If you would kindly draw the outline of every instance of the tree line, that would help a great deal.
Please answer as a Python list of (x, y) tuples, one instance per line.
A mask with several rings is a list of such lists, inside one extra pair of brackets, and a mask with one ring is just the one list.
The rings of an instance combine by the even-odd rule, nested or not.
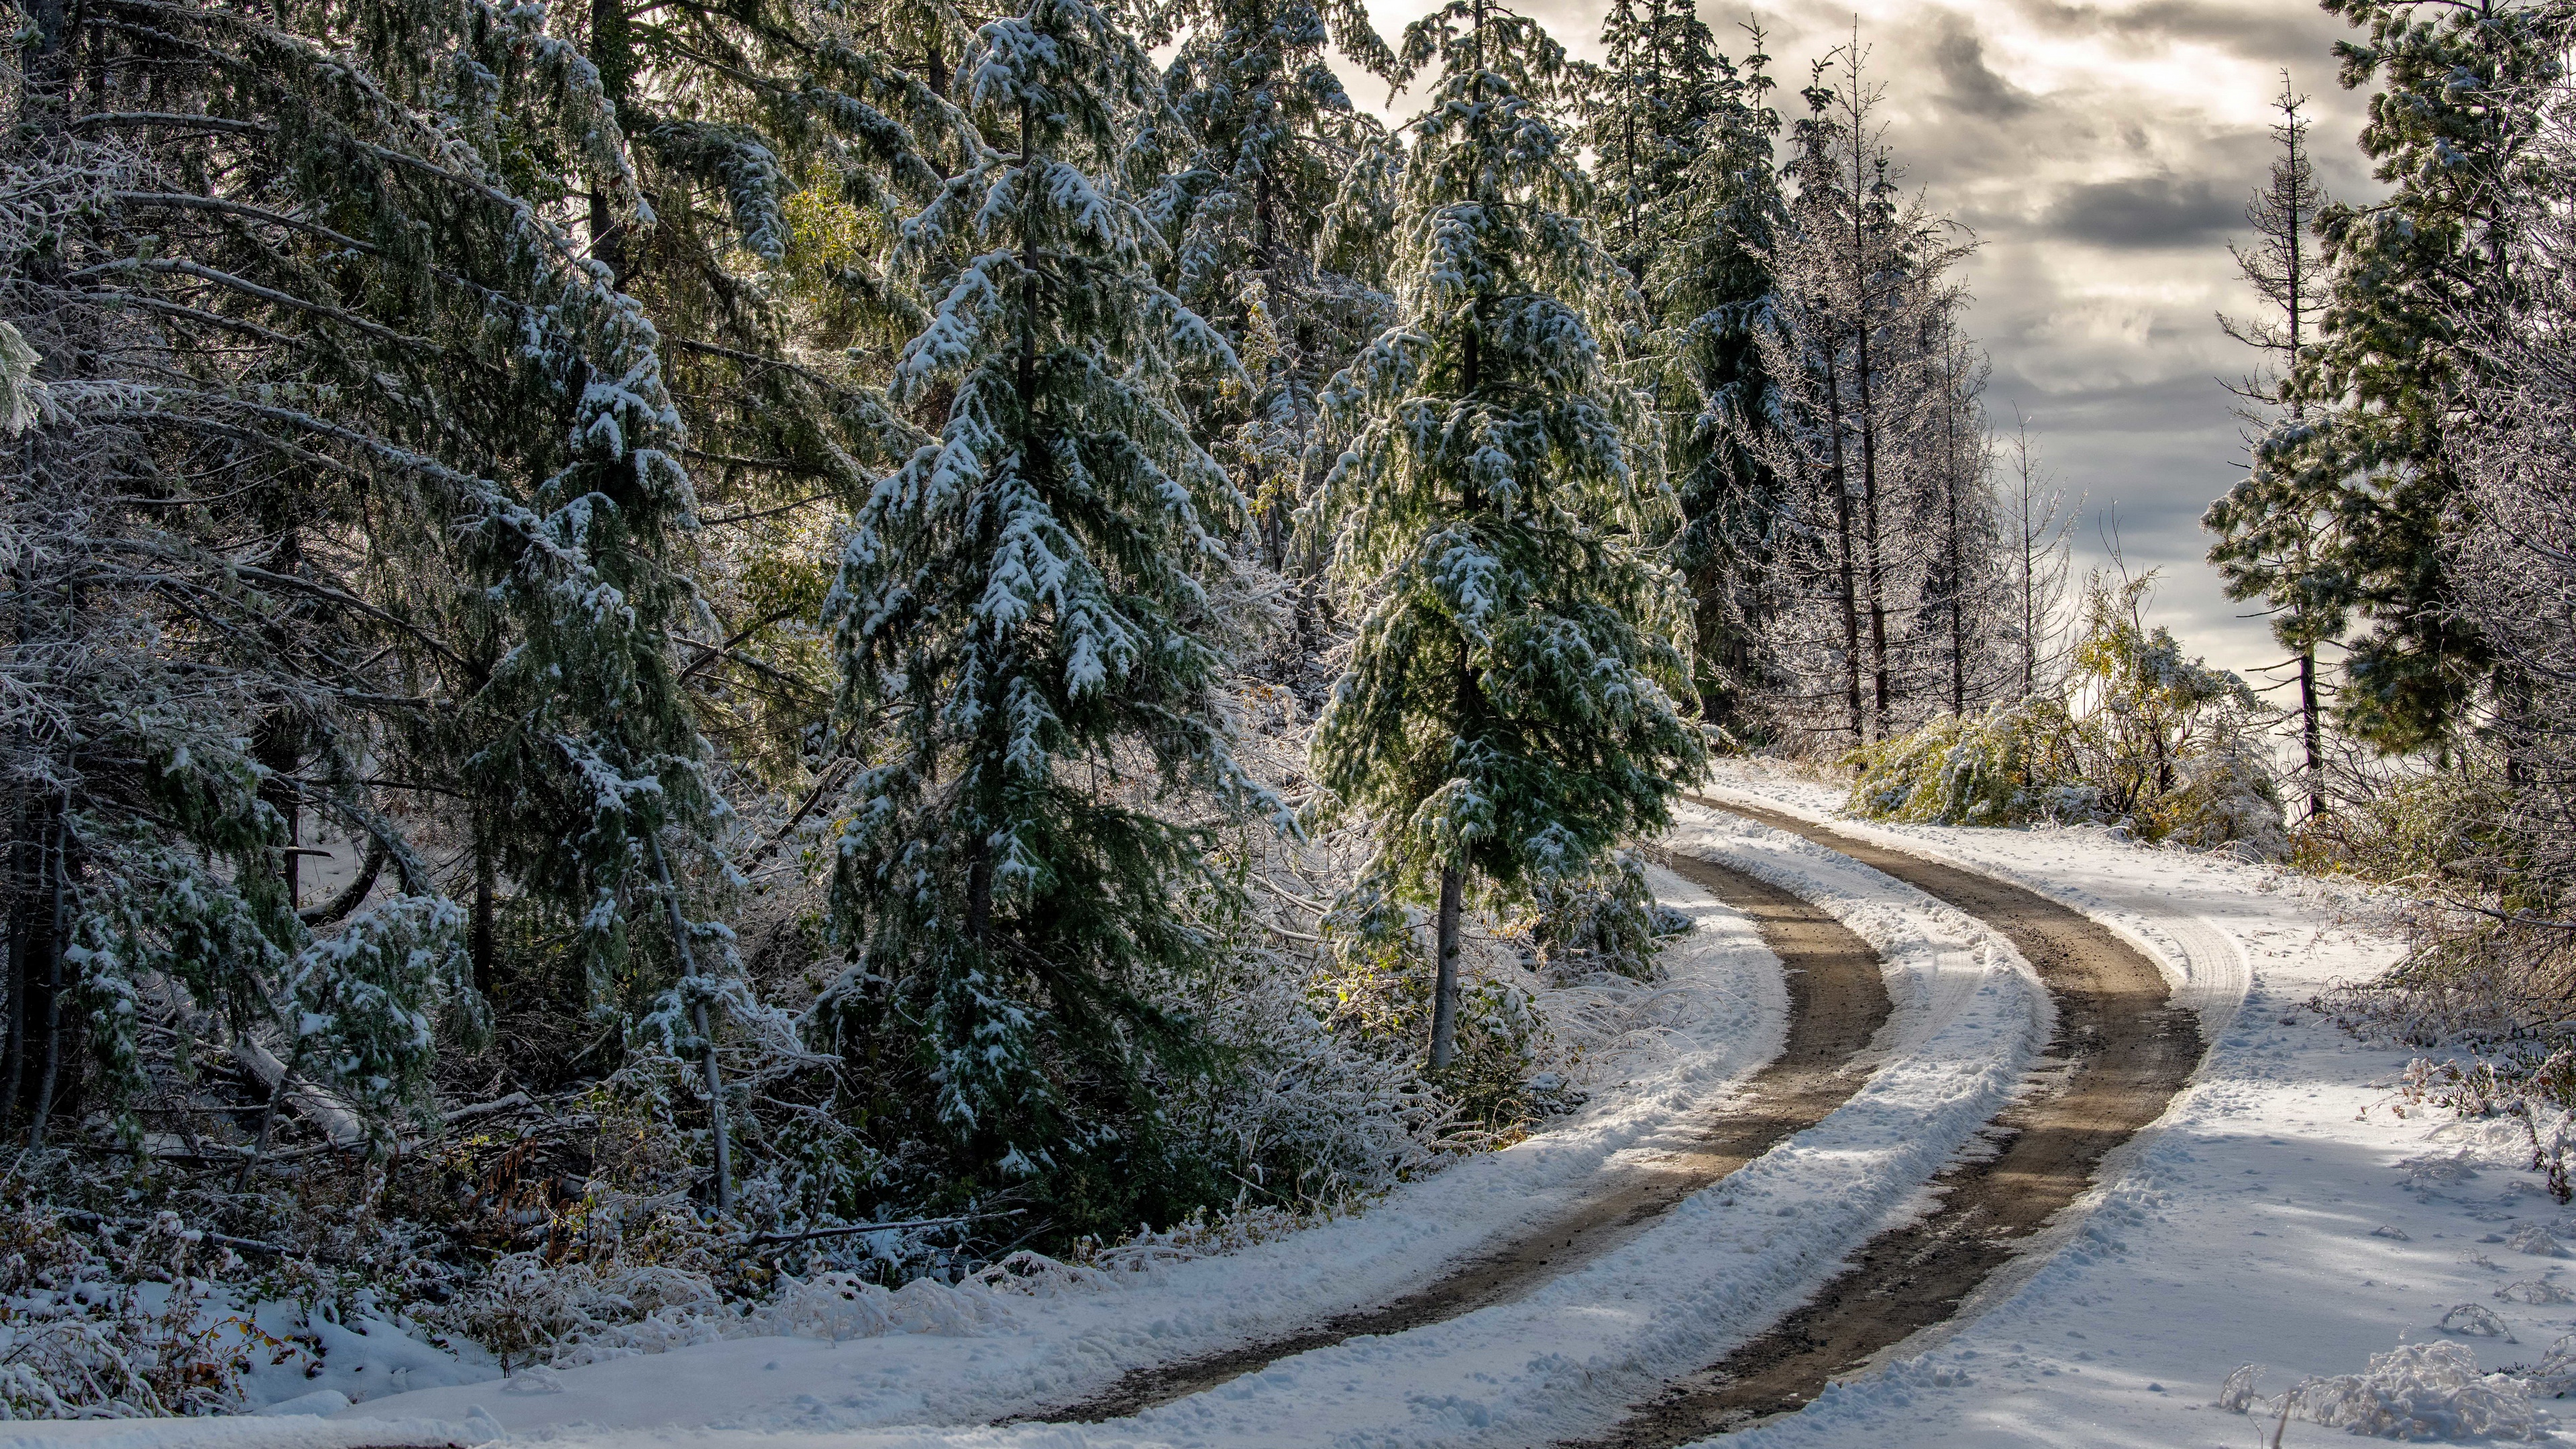
[[(1687, 5), (1619, 0), (1592, 65), (1501, 0), (1452, 0), (1386, 41), (1350, 1), (594, 0), (583, 8), (464, 0), (30, 0), (5, 79), (0, 318), (7, 1031), (0, 1094), (12, 1140), (253, 1186), (310, 1160), (288, 1135), (379, 1161), (456, 1103), (522, 1089), (615, 1096), (680, 1159), (680, 1190), (714, 1213), (784, 1227), (1007, 1208), (1041, 1244), (1255, 1196), (1292, 1202), (1390, 1169), (1390, 1138), (1316, 1147), (1353, 1120), (1434, 1118), (1470, 1097), (1466, 1042), (1512, 1014), (1464, 985), (1466, 955), (1518, 912), (1534, 950), (1628, 951), (1654, 927), (1626, 840), (1653, 835), (1716, 741), (1842, 749), (2036, 691), (2055, 667), (2063, 533), (2026, 448), (1999, 470), (1957, 269), (1971, 242), (1905, 187), (1858, 36), (1815, 64), (1784, 125), (1759, 29), (1733, 58)], [(1290, 1076), (1353, 1093), (1334, 1127), (1236, 1131)], [(1420, 108), (1389, 128), (1345, 92), (1337, 58)], [(1284, 858), (1329, 858), (1329, 900), (1299, 895)]]

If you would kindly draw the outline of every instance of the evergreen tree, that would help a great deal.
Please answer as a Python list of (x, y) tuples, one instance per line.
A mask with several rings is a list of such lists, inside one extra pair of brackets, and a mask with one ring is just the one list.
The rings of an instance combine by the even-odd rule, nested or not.
[(1610, 250), (1635, 279), (1643, 280), (1651, 260), (1665, 251), (1677, 203), (1690, 186), (1694, 165), (1712, 144), (1723, 142), (1724, 109), (1733, 99), (1731, 66), (1715, 52), (1712, 33), (1684, 0), (1614, 0), (1603, 26), (1604, 63), (1584, 71), (1581, 138), (1594, 157), (1595, 210)]
[(1341, 450), (1310, 509), (1311, 527), (1332, 532), (1335, 571), (1361, 611), (1350, 664), (1319, 724), (1313, 751), (1319, 781), (1375, 827), (1377, 890), (1437, 900), (1438, 940), (1430, 1063), (1445, 1068), (1454, 1046), (1462, 906), (1472, 877), (1507, 892), (1586, 873), (1622, 834), (1661, 829), (1669, 799), (1702, 768), (1704, 745), (1674, 696), (1688, 691), (1685, 594), (1651, 543), (1673, 521), (1673, 498), (1639, 467), (1628, 430), (1643, 421), (1638, 400), (1608, 376), (1597, 337), (1635, 303), (1629, 277), (1581, 223), (1587, 188), (1555, 109), (1568, 98), (1565, 56), (1537, 23), (1492, 0), (1454, 0), (1407, 28), (1400, 50), (1406, 73), (1439, 66), (1406, 168), (1396, 221), (1398, 320), (1331, 383), (1323, 403)]
[(1149, 1067), (1188, 1055), (1187, 1028), (1148, 1003), (1147, 986), (1207, 966), (1227, 890), (1193, 799), (1239, 808), (1266, 799), (1234, 761), (1213, 692), (1227, 670), (1208, 583), (1246, 504), (1185, 424), (1177, 389), (1189, 369), (1234, 369), (1225, 340), (1155, 280), (1160, 234), (1140, 201), (1166, 114), (1152, 60), (1107, 11), (1080, 0), (1035, 0), (1024, 12), (983, 25), (962, 58), (965, 105), (994, 138), (904, 228), (901, 254), (936, 300), (932, 318), (896, 364), (891, 404), (942, 414), (940, 433), (877, 483), (854, 523), (828, 612), (843, 660), (838, 726), (865, 765), (849, 784), (834, 855), (833, 924), (855, 957), (819, 1015), (855, 1054), (898, 1042), (920, 1067), (926, 1093), (891, 1104), (962, 1185), (996, 1187), (1044, 1174), (1066, 1192), (1087, 1178), (1106, 1199), (1066, 1210), (1132, 1222), (1127, 1195), (1184, 1191), (1152, 1157)]
[(1164, 81), (1174, 111), (1187, 125), (1194, 152), (1171, 182), (1174, 293), (1224, 332), (1252, 382), (1249, 390), (1223, 387), (1199, 409), (1199, 432), (1210, 443), (1223, 438), (1222, 456), (1258, 509), (1269, 567), (1287, 567), (1288, 524), (1306, 489), (1301, 469), (1314, 426), (1316, 392), (1335, 367), (1386, 321), (1387, 300), (1377, 288), (1335, 272), (1323, 257), (1327, 228), (1346, 178), (1368, 180), (1360, 161), (1383, 142), (1383, 128), (1356, 110), (1327, 59), (1328, 44), (1369, 72), (1385, 75), (1395, 60), (1359, 5), (1346, 0), (1175, 0), (1152, 13), (1148, 40), (1184, 33)]
[[(2209, 553), (2232, 599), (2263, 599), (2271, 610), (2273, 635), (2296, 660), (2301, 742), (2311, 815), (2322, 814), (2323, 726), (2317, 650), (2341, 634), (2348, 604), (2331, 570), (2320, 563), (2339, 551), (2329, 533), (2335, 520), (2333, 497), (2319, 489), (2319, 470), (2293, 464), (2277, 443), (2258, 452), (2257, 468), (2207, 511), (2203, 525), (2218, 536)], [(2307, 147), (2308, 122), (2286, 72), (2273, 136), (2282, 148), (2265, 184), (2245, 210), (2256, 239), (2250, 248), (2231, 245), (2240, 273), (2271, 314), (2244, 322), (2220, 316), (2226, 335), (2258, 350), (2264, 369), (2235, 388), (2267, 431), (2283, 427), (2282, 443), (2304, 431), (2309, 409), (2303, 387), (2318, 381), (2305, 361), (2327, 299), (2326, 277), (2312, 235), (2327, 204)]]
[(1732, 728), (1745, 724), (1735, 704), (1755, 666), (1751, 647), (1762, 626), (1761, 586), (1783, 510), (1778, 479), (1746, 440), (1761, 431), (1772, 406), (1756, 335), (1774, 288), (1767, 257), (1785, 213), (1772, 151), (1781, 121), (1767, 101), (1772, 86), (1761, 30), (1747, 26), (1752, 51), (1741, 63), (1710, 54), (1680, 175), (1656, 195), (1640, 272), (1651, 311), (1639, 357), (1642, 382), (1662, 415), (1667, 470), (1674, 479), (1685, 521), (1674, 559), (1689, 580), (1697, 617), (1697, 691), (1711, 718)]
[(2304, 604), (2321, 637), (2345, 609), (2368, 628), (2351, 642), (2336, 708), (2348, 727), (2386, 751), (2442, 748), (2495, 663), (2494, 650), (2454, 604), (2444, 539), (2461, 492), (2445, 440), (2458, 418), (2472, 369), (2452, 323), (2478, 295), (2509, 291), (2511, 210), (2541, 85), (2559, 74), (2567, 17), (2555, 1), (2477, 0), (2442, 7), (2411, 0), (2325, 0), (2368, 38), (2337, 44), (2345, 87), (2379, 83), (2360, 142), (2391, 194), (2373, 205), (2329, 204), (2318, 223), (2332, 290), (2298, 389), (2312, 413), (2287, 422), (2258, 446), (2257, 469), (2283, 475), (2294, 495), (2331, 497), (2334, 520), (2311, 582), (2321, 595)]
[[(40, 658), (73, 641), (105, 670), (45, 673), (67, 726), (21, 736), (20, 887), (12, 899), (12, 1018), (59, 1021), (64, 988), (85, 993), (108, 1081), (125, 1076), (144, 1014), (215, 1012), (254, 1055), (264, 1033), (333, 1073), (363, 1065), (362, 1105), (417, 1098), (427, 1059), (383, 1056), (414, 1033), (448, 954), (434, 943), (463, 923), (397, 820), (447, 827), (457, 800), (477, 837), (502, 841), (509, 874), (564, 917), (600, 981), (628, 962), (627, 908), (667, 892), (648, 855), (701, 841), (717, 809), (671, 650), (690, 598), (676, 559), (696, 508), (654, 327), (513, 183), (534, 148), (617, 194), (632, 193), (615, 126), (588, 66), (532, 10), (403, 12), (286, 5), (255, 12), (143, 4), (49, 13), (36, 35), (22, 128), (70, 180), (16, 212), (12, 297), (48, 405), (15, 445), (26, 491), (61, 510), (47, 572), (13, 580), (21, 643)], [(298, 900), (298, 823), (316, 818), (372, 841), (361, 882), (328, 903)], [(307, 1054), (303, 1021), (361, 1018), (377, 1004), (395, 1035)], [(388, 861), (404, 898), (360, 910)], [(27, 1116), (46, 1117), (45, 1087), (25, 1075)], [(625, 980), (649, 997), (670, 975), (638, 969)]]

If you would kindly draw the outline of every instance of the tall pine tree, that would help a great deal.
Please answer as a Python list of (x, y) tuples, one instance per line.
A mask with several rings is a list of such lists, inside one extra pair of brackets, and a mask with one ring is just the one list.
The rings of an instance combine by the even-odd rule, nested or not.
[(966, 105), (993, 138), (904, 228), (903, 254), (935, 298), (935, 313), (895, 367), (894, 406), (938, 411), (940, 433), (876, 483), (853, 527), (828, 611), (843, 659), (838, 724), (865, 765), (847, 790), (836, 848), (833, 919), (857, 963), (830, 992), (823, 1019), (851, 1027), (850, 1051), (901, 1041), (917, 1054), (921, 1095), (896, 1105), (961, 1185), (996, 1187), (1041, 1175), (1114, 1193), (1090, 1209), (1116, 1218), (1130, 1205), (1113, 1194), (1176, 1190), (1150, 1154), (1149, 1070), (1191, 1046), (1187, 1031), (1148, 1002), (1147, 987), (1204, 966), (1217, 948), (1206, 913), (1225, 893), (1200, 805), (1259, 803), (1263, 795), (1235, 764), (1213, 692), (1227, 669), (1209, 585), (1246, 503), (1187, 428), (1177, 389), (1187, 370), (1234, 368), (1225, 340), (1155, 280), (1161, 236), (1141, 202), (1166, 113), (1152, 60), (1107, 11), (1081, 0), (1035, 0), (1021, 13), (983, 25), (962, 59)]
[(1311, 509), (1312, 526), (1332, 532), (1336, 574), (1361, 611), (1348, 674), (1337, 683), (1313, 744), (1319, 780), (1376, 828), (1375, 882), (1386, 892), (1436, 901), (1439, 934), (1430, 1063), (1446, 1067), (1454, 1047), (1462, 911), (1473, 880), (1507, 891), (1588, 871), (1622, 834), (1661, 829), (1669, 800), (1704, 764), (1704, 745), (1676, 697), (1688, 694), (1687, 595), (1651, 545), (1675, 520), (1671, 494), (1639, 467), (1629, 430), (1645, 421), (1638, 399), (1608, 375), (1597, 337), (1634, 305), (1631, 279), (1580, 220), (1590, 197), (1556, 107), (1569, 100), (1564, 53), (1536, 22), (1493, 0), (1453, 0), (1406, 30), (1400, 53), (1407, 72), (1439, 66), (1406, 168), (1396, 224), (1398, 320), (1333, 381), (1324, 402), (1341, 449)]

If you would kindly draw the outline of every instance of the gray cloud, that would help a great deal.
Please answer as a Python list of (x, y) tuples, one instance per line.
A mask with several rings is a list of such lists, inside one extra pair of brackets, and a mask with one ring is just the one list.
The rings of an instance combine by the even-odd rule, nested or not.
[(1931, 51), (1933, 65), (1943, 84), (1941, 99), (1951, 110), (1987, 119), (2008, 120), (2025, 115), (2035, 108), (2037, 100), (1996, 73), (1986, 63), (1982, 39), (1956, 14), (1940, 11), (1939, 32)]
[(2129, 6), (2065, 3), (2061, 0), (2016, 0), (2015, 8), (2041, 27), (2062, 34), (2114, 36), (2131, 41), (2171, 41), (2205, 44), (2254, 59), (2279, 59), (2324, 79), (2330, 68), (2329, 46), (2350, 28), (2315, 5), (2275, 5), (2226, 0), (2153, 0)]
[(2062, 191), (2041, 216), (2040, 223), (2049, 233), (2064, 239), (2115, 248), (2149, 248), (2215, 244), (2228, 233), (2244, 227), (2243, 198), (2205, 177), (2183, 179), (2166, 174), (2080, 185)]

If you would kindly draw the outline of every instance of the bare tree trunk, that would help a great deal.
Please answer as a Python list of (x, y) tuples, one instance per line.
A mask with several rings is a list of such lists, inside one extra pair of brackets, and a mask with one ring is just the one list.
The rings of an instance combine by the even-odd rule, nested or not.
[(1855, 747), (1866, 742), (1861, 676), (1861, 660), (1856, 568), (1857, 558), (1852, 502), (1844, 448), (1839, 377), (1829, 348), (1826, 365), (1829, 433), (1835, 495), (1840, 599), (1843, 627), (1848, 720)]
[(65, 1054), (64, 995), (64, 936), (68, 922), (68, 821), (67, 800), (51, 804), (53, 845), (46, 859), (50, 884), (49, 923), (43, 950), (46, 977), (44, 1057), (28, 1137), (30, 1148), (42, 1148), (56, 1100)]
[(2309, 816), (2314, 819), (2326, 813), (2322, 782), (2323, 767), (2316, 659), (2314, 646), (2304, 646), (2299, 655), (2299, 682), (2302, 736), (2307, 777)]
[(1459, 968), (1461, 949), (1461, 920), (1464, 877), (1461, 868), (1450, 864), (1441, 871), (1437, 926), (1437, 968), (1429, 1064), (1434, 1071), (1447, 1067), (1454, 1057)]

